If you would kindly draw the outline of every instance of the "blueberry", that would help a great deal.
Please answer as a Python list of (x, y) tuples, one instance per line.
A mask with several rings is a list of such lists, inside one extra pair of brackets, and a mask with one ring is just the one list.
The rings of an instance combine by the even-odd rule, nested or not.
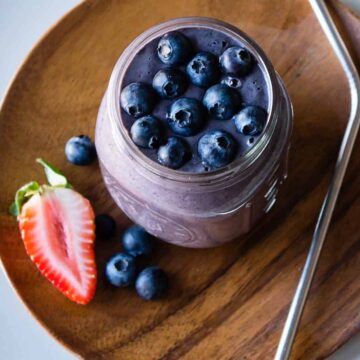
[(123, 235), (122, 240), (123, 249), (128, 253), (135, 257), (143, 255), (148, 255), (151, 253), (153, 246), (153, 236), (148, 233), (141, 227), (137, 225), (134, 225), (127, 229)]
[(156, 118), (150, 115), (148, 115), (136, 120), (131, 127), (130, 131), (133, 142), (137, 145), (144, 148), (149, 148), (153, 149), (158, 147), (160, 145), (162, 138), (162, 133), (161, 122)]
[(187, 79), (185, 75), (181, 70), (168, 68), (170, 69), (163, 69), (158, 71), (154, 77), (153, 82), (153, 87), (158, 94), (159, 94), (161, 98), (171, 99), (179, 96), (184, 93), (187, 87)]
[(203, 98), (203, 104), (207, 109), (210, 115), (215, 118), (221, 120), (225, 120), (231, 118), (234, 114), (238, 108), (240, 103), (240, 96), (237, 91), (225, 85), (221, 84), (217, 84), (209, 88), (206, 92)]
[(119, 253), (109, 259), (106, 265), (105, 273), (108, 280), (112, 285), (119, 287), (124, 287), (134, 283), (136, 276), (136, 263), (135, 259), (132, 255), (124, 253)]
[(203, 126), (206, 120), (205, 115), (205, 111), (202, 105), (198, 100), (191, 98), (181, 98), (172, 103), (166, 116), (168, 120), (169, 125), (173, 132), (180, 135), (185, 136), (191, 136), (196, 134)]
[(170, 32), (172, 33), (165, 34), (160, 40), (157, 47), (157, 51), (159, 59), (165, 64), (170, 65), (177, 65), (185, 63), (188, 60), (191, 53), (191, 44), (187, 37), (182, 34), (178, 32)]
[(247, 106), (240, 111), (240, 112), (236, 114), (233, 118), (236, 128), (238, 132), (244, 135), (253, 136), (259, 135), (262, 131), (265, 125), (267, 119), (267, 115), (266, 111), (259, 107), (255, 106)]
[(96, 236), (97, 238), (106, 239), (110, 238), (115, 235), (116, 229), (116, 224), (114, 220), (110, 215), (106, 214), (100, 214), (95, 217), (95, 222)]
[(249, 51), (243, 48), (234, 46), (226, 49), (220, 57), (220, 66), (222, 70), (225, 74), (237, 76), (244, 76), (248, 74), (252, 68), (253, 62), (252, 56)]
[(138, 118), (147, 114), (151, 113), (156, 102), (156, 95), (151, 87), (146, 84), (142, 83), (131, 83), (124, 88), (121, 92), (120, 101), (122, 109), (129, 115)]
[(163, 165), (170, 168), (174, 169), (178, 169), (186, 162), (190, 159), (191, 155), (188, 144), (182, 139), (178, 137), (169, 137), (164, 145), (159, 148), (158, 153), (158, 162)]
[(137, 292), (139, 296), (146, 300), (151, 300), (156, 299), (162, 296), (167, 292), (168, 288), (168, 278), (165, 272), (160, 268), (155, 266), (151, 266), (144, 269), (137, 277), (135, 285)]
[(235, 140), (232, 135), (224, 131), (220, 130), (213, 130), (204, 134), (200, 139), (198, 143), (198, 152), (203, 164), (207, 168), (214, 169), (222, 167), (230, 163), (234, 158), (236, 154), (237, 148), (237, 144)]
[(88, 165), (95, 160), (96, 156), (96, 150), (94, 144), (88, 136), (82, 135), (78, 135), (80, 136), (73, 137), (68, 140), (65, 147), (65, 154), (69, 162), (70, 162), (76, 165)]
[(206, 52), (200, 52), (193, 57), (188, 64), (186, 68), (186, 71), (190, 80), (193, 85), (201, 87), (207, 87), (217, 82), (220, 76), (220, 73), (218, 63), (218, 57), (210, 53)]

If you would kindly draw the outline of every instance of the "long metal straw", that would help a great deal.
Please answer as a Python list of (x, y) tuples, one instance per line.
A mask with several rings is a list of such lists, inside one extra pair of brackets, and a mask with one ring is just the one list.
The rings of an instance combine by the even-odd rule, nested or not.
[(360, 122), (360, 112), (359, 101), (360, 83), (359, 76), (349, 53), (339, 33), (323, 0), (309, 0), (314, 12), (317, 17), (319, 22), (340, 62), (347, 77), (349, 83), (351, 99), (351, 109), (346, 129), (342, 141), (337, 160), (334, 173), (321, 209), (319, 215), (309, 252), (288, 314), (274, 360), (285, 360), (289, 359), (290, 354), (299, 323), (309, 291), (318, 261), (328, 229), (350, 157), (358, 131)]

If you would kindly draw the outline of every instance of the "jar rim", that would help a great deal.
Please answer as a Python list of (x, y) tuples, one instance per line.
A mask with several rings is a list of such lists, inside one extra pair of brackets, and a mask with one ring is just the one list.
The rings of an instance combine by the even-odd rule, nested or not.
[[(126, 147), (131, 150), (131, 157), (144, 168), (154, 174), (163, 178), (180, 182), (206, 183), (227, 178), (248, 168), (259, 158), (268, 145), (277, 123), (278, 119), (276, 115), (277, 104), (275, 100), (278, 94), (277, 75), (271, 63), (259, 45), (245, 33), (236, 27), (223, 21), (206, 17), (184, 17), (169, 20), (156, 25), (148, 29), (136, 37), (126, 48), (118, 59), (111, 76), (107, 93), (107, 101), (109, 105), (109, 117), (115, 142), (119, 148), (123, 147), (122, 141), (125, 141)], [(220, 31), (238, 39), (249, 49), (255, 58), (264, 76), (267, 85), (268, 103), (268, 115), (265, 127), (256, 144), (243, 155), (226, 166), (212, 171), (195, 173), (172, 169), (162, 166), (144, 154), (133, 142), (121, 119), (120, 97), (124, 76), (128, 67), (139, 50), (143, 48), (146, 44), (168, 32), (193, 27), (208, 28)]]

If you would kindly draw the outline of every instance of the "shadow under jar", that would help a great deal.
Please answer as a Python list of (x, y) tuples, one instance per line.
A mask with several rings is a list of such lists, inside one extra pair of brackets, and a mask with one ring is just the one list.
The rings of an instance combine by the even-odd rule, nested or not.
[[(291, 102), (282, 81), (259, 46), (245, 34), (238, 29), (226, 23), (214, 19), (195, 17), (171, 20), (151, 28), (136, 38), (121, 55), (112, 73), (108, 88), (101, 104), (97, 120), (95, 141), (104, 182), (114, 200), (130, 219), (144, 227), (147, 231), (168, 242), (186, 247), (203, 248), (221, 245), (249, 231), (263, 215), (269, 211), (275, 203), (279, 187), (287, 177), (287, 164), (290, 136), (292, 128), (293, 114)], [(188, 28), (212, 29), (238, 41), (251, 52), (265, 79), (268, 101), (266, 125), (254, 144), (242, 155), (226, 166), (210, 172), (194, 172), (174, 170), (163, 166), (150, 158), (134, 144), (124, 123), (119, 101), (121, 90), (125, 85), (124, 78), (127, 70), (138, 52), (151, 42), (172, 31), (180, 31)]]

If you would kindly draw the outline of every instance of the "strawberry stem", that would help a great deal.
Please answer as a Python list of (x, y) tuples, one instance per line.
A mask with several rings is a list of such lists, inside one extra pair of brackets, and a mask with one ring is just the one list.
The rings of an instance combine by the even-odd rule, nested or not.
[(15, 197), (15, 201), (11, 205), (9, 209), (10, 214), (17, 217), (21, 212), (22, 207), (26, 201), (27, 201), (34, 195), (38, 193), (42, 193), (44, 190), (44, 188), (49, 188), (60, 187), (71, 188), (71, 186), (68, 182), (66, 178), (61, 171), (48, 162), (42, 159), (36, 159), (36, 162), (40, 164), (44, 167), (45, 174), (50, 185), (50, 186), (45, 185), (41, 186), (36, 181), (32, 181), (24, 185), (16, 192)]

